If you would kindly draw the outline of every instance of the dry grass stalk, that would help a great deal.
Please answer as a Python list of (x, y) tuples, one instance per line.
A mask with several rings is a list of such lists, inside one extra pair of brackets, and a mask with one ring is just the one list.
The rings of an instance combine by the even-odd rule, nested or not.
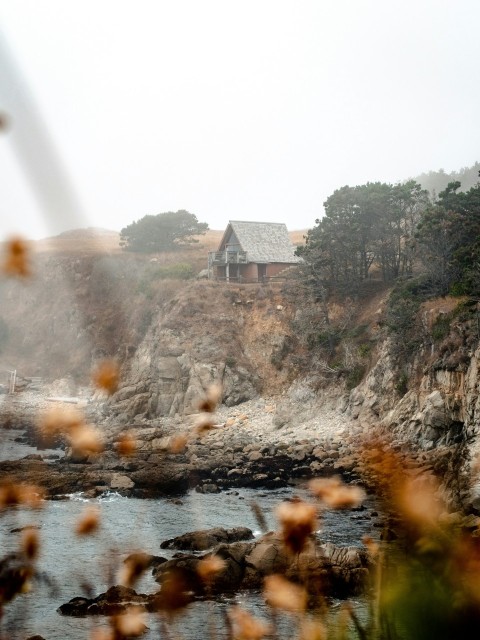
[(394, 503), (401, 513), (404, 519), (412, 525), (417, 527), (430, 529), (438, 526), (440, 517), (445, 511), (446, 507), (438, 497), (438, 484), (432, 476), (421, 475), (416, 478), (405, 477), (402, 482), (393, 488)]
[(97, 455), (103, 451), (103, 443), (97, 429), (92, 425), (83, 424), (72, 429), (68, 437), (74, 453), (78, 455)]
[(136, 442), (133, 436), (130, 432), (126, 432), (121, 434), (116, 445), (116, 448), (119, 455), (127, 457), (133, 455), (135, 452), (137, 447)]
[(237, 606), (229, 610), (228, 617), (232, 627), (232, 632), (233, 640), (259, 640), (271, 634), (272, 628), (270, 625), (254, 617), (246, 611)]
[(206, 393), (206, 397), (199, 401), (198, 405), (198, 409), (200, 412), (213, 413), (216, 409), (218, 405), (221, 400), (222, 394), (222, 389), (221, 385), (216, 384), (209, 387)]
[(306, 610), (308, 597), (307, 592), (305, 588), (288, 580), (282, 576), (274, 574), (266, 577), (264, 583), (264, 596), (267, 603), (272, 607), (292, 613), (301, 613)]
[(120, 377), (120, 372), (118, 364), (113, 360), (104, 360), (98, 364), (92, 375), (92, 381), (97, 388), (104, 391), (109, 395), (111, 395), (117, 391)]
[(187, 606), (191, 602), (193, 597), (189, 577), (180, 569), (171, 569), (165, 576), (162, 582), (162, 587), (160, 592), (156, 598), (156, 605), (159, 610), (169, 613), (170, 615), (178, 613)]
[(31, 276), (30, 259), (30, 251), (27, 243), (21, 237), (16, 237), (9, 240), (6, 245), (6, 254), (3, 266), (3, 272), (9, 276), (24, 278)]
[(327, 640), (328, 634), (326, 626), (318, 619), (308, 618), (303, 618), (300, 624), (299, 633), (299, 640)]
[(98, 507), (88, 506), (83, 512), (76, 524), (75, 530), (76, 534), (81, 536), (86, 535), (90, 535), (96, 532), (100, 525), (100, 511)]
[(47, 438), (59, 435), (68, 435), (74, 429), (80, 426), (84, 423), (84, 417), (79, 411), (72, 407), (62, 407), (54, 406), (41, 414), (37, 423), (37, 427), (41, 434)]
[(216, 428), (216, 425), (211, 414), (206, 413), (199, 416), (195, 422), (194, 427), (194, 433), (200, 437), (208, 433), (212, 430)]
[(250, 504), (253, 514), (258, 525), (262, 533), (266, 533), (268, 529), (267, 521), (263, 512), (261, 508), (256, 501), (252, 501)]
[(226, 566), (226, 561), (219, 557), (215, 555), (211, 555), (201, 559), (197, 564), (196, 569), (197, 573), (202, 580), (207, 583), (214, 581), (215, 576), (225, 570)]
[(351, 486), (345, 485), (339, 477), (334, 477), (330, 478), (317, 478), (310, 481), (308, 485), (309, 489), (316, 497), (320, 499), (323, 504), (332, 509), (347, 509), (359, 506), (366, 497), (365, 491), (361, 488), (357, 486)]
[(119, 583), (127, 587), (132, 587), (149, 567), (150, 566), (151, 558), (147, 553), (140, 552), (130, 554), (125, 560), (124, 564), (119, 573)]
[(43, 413), (37, 423), (37, 427), (42, 435), (48, 439), (61, 435), (67, 438), (75, 454), (84, 455), (96, 455), (103, 451), (103, 444), (100, 434), (96, 428), (92, 425), (85, 424), (84, 416), (79, 412), (73, 408), (67, 407), (54, 407)]
[(187, 434), (180, 434), (176, 436), (174, 436), (170, 439), (168, 447), (168, 451), (173, 454), (177, 454), (181, 453), (185, 450), (189, 440)]
[(129, 607), (125, 613), (111, 617), (110, 623), (114, 632), (114, 636), (115, 640), (121, 640), (134, 637), (138, 637), (144, 634), (147, 630), (145, 623), (145, 617), (143, 611), (137, 607)]
[(376, 558), (378, 555), (380, 551), (380, 545), (374, 540), (369, 536), (363, 536), (362, 538), (362, 542), (365, 546), (371, 558)]
[(114, 633), (112, 629), (96, 628), (91, 631), (90, 636), (90, 640), (114, 640)]
[(20, 546), (23, 553), (28, 560), (33, 561), (37, 559), (39, 554), (40, 546), (40, 537), (37, 530), (29, 527), (22, 532), (22, 534)]
[(315, 506), (307, 503), (297, 498), (290, 501), (281, 503), (276, 510), (277, 517), (281, 525), (284, 544), (287, 550), (294, 554), (300, 553), (304, 547), (307, 539), (315, 530), (317, 525), (317, 510)]
[(34, 509), (40, 508), (43, 506), (44, 492), (40, 487), (34, 485), (18, 484), (12, 480), (2, 481), (0, 485), (0, 509), (19, 505)]

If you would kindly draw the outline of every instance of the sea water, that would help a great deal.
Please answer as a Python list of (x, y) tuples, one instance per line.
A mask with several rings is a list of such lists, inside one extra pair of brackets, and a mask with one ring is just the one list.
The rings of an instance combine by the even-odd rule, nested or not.
[[(42, 580), (34, 581), (30, 592), (18, 596), (6, 606), (2, 624), (2, 636), (11, 640), (23, 640), (37, 633), (47, 640), (77, 640), (89, 638), (92, 628), (108, 624), (103, 616), (81, 618), (62, 616), (56, 610), (75, 596), (84, 596), (91, 590), (90, 597), (99, 595), (118, 582), (117, 575), (125, 557), (131, 552), (140, 551), (169, 558), (174, 552), (159, 548), (162, 541), (193, 530), (220, 526), (225, 527), (248, 526), (256, 536), (261, 534), (251, 508), (252, 500), (260, 506), (270, 529), (276, 529), (275, 508), (279, 503), (293, 495), (306, 496), (306, 488), (299, 486), (269, 491), (241, 489), (214, 494), (202, 494), (192, 491), (178, 499), (143, 499), (127, 498), (109, 491), (97, 499), (87, 499), (80, 493), (69, 496), (67, 500), (46, 502), (41, 510), (9, 509), (0, 513), (0, 534), (1, 556), (18, 549), (20, 533), (12, 531), (30, 525), (38, 526), (41, 543), (38, 570)], [(261, 617), (268, 617), (268, 611), (259, 592), (243, 592), (234, 596), (221, 598), (214, 602), (195, 602), (173, 623), (175, 627), (172, 636), (190, 640), (212, 637), (214, 628), (217, 640), (226, 636), (225, 613), (236, 602)], [(320, 521), (320, 538), (341, 545), (358, 545), (363, 535), (372, 533), (372, 520), (348, 511), (324, 513)], [(88, 504), (98, 506), (101, 514), (100, 528), (94, 535), (78, 537), (75, 533), (75, 524)], [(146, 616), (149, 631), (143, 637), (147, 640), (164, 637), (158, 616)], [(148, 573), (136, 587), (137, 592), (154, 593), (159, 587)], [(291, 638), (293, 621), (285, 616), (280, 622), (281, 637)]]

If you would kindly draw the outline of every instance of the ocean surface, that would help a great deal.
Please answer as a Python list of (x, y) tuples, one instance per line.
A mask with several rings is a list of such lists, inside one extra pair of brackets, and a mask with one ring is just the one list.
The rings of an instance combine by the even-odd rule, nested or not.
[[(162, 541), (189, 531), (217, 526), (246, 526), (261, 535), (250, 506), (253, 500), (260, 504), (270, 529), (276, 528), (275, 506), (292, 495), (306, 495), (305, 488), (300, 485), (285, 489), (270, 491), (243, 489), (216, 494), (200, 494), (193, 491), (177, 500), (162, 499), (144, 500), (123, 497), (115, 493), (107, 493), (99, 498), (87, 500), (80, 494), (73, 494), (68, 500), (46, 502), (44, 508), (38, 511), (20, 509), (3, 511), (0, 515), (0, 534), (1, 556), (18, 548), (20, 534), (11, 530), (30, 525), (38, 526), (42, 548), (37, 566), (45, 579), (33, 583), (31, 592), (19, 596), (5, 608), (5, 614), (1, 623), (1, 637), (11, 640), (23, 640), (37, 633), (47, 640), (87, 639), (94, 627), (107, 625), (104, 617), (77, 618), (62, 616), (55, 610), (75, 596), (83, 596), (87, 586), (95, 597), (117, 582), (116, 575), (126, 555), (138, 550), (170, 558), (175, 552), (159, 549)], [(172, 638), (195, 639), (227, 637), (224, 615), (233, 604), (240, 604), (260, 617), (268, 618), (269, 613), (258, 592), (245, 592), (216, 602), (199, 602), (191, 604), (173, 624), (170, 634)], [(375, 533), (370, 519), (363, 519), (360, 512), (325, 512), (320, 521), (322, 539), (340, 545), (359, 544), (362, 535)], [(76, 521), (89, 503), (101, 508), (101, 527), (95, 535), (79, 538), (74, 531)], [(149, 631), (142, 637), (147, 640), (167, 637), (161, 629), (158, 616), (150, 615), (145, 618)], [(292, 638), (294, 621), (287, 616), (279, 619), (280, 637)], [(159, 587), (148, 574), (136, 587), (137, 592), (152, 593)], [(24, 445), (18, 445), (10, 450), (20, 457)]]

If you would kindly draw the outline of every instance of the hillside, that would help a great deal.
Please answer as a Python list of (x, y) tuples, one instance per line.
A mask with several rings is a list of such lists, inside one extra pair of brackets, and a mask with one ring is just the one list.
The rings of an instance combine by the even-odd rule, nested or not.
[[(210, 231), (193, 246), (176, 251), (145, 255), (122, 251), (118, 244), (119, 234), (111, 231), (84, 229), (69, 232), (30, 244), (32, 253), (32, 277), (21, 281), (3, 278), (0, 282), (0, 364), (3, 370), (17, 369), (21, 376), (39, 376), (48, 380), (70, 376), (75, 384), (87, 384), (92, 364), (101, 357), (115, 357), (123, 364), (135, 351), (156, 316), (177, 292), (182, 291), (196, 274), (207, 266), (207, 252), (216, 248), (222, 236), (223, 231)], [(296, 232), (295, 239), (301, 240), (303, 232)]]
[(476, 306), (464, 298), (431, 298), (408, 307), (410, 315), (406, 326), (402, 304), (412, 295), (406, 290), (392, 298), (392, 286), (374, 278), (367, 281), (355, 299), (332, 298), (329, 303), (329, 332), (335, 337), (334, 350), (329, 349), (322, 310), (297, 278), (270, 285), (232, 285), (172, 277), (179, 265), (189, 265), (192, 274), (204, 267), (206, 252), (219, 241), (220, 232), (209, 232), (195, 247), (154, 257), (119, 252), (112, 233), (92, 236), (70, 234), (38, 243), (34, 257), (34, 277), (24, 282), (4, 279), (0, 286), (2, 330), (2, 369), (16, 368), (22, 376), (38, 376), (46, 380), (69, 377), (72, 387), (88, 384), (92, 367), (101, 358), (115, 357), (121, 366), (121, 385), (110, 404), (103, 407), (103, 419), (123, 423), (191, 412), (205, 389), (214, 381), (223, 382), (223, 402), (229, 406), (261, 396), (278, 396), (277, 417), (279, 424), (292, 420), (311, 401), (347, 412), (363, 431), (380, 422), (427, 449), (471, 432), (478, 418), (479, 341)]

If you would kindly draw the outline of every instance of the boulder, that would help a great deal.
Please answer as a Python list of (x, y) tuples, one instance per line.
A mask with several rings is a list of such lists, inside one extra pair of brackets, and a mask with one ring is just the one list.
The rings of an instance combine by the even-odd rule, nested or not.
[[(231, 593), (241, 589), (258, 589), (262, 587), (265, 577), (272, 574), (282, 574), (292, 581), (304, 583), (311, 594), (344, 597), (361, 594), (369, 575), (369, 561), (366, 551), (353, 547), (338, 547), (331, 543), (321, 545), (315, 536), (311, 536), (300, 554), (291, 555), (286, 551), (280, 533), (270, 532), (253, 542), (238, 542), (231, 544), (219, 544), (211, 553), (201, 557), (192, 554), (182, 555), (160, 565), (153, 570), (154, 579), (161, 584), (166, 580), (171, 572), (182, 572), (195, 595), (203, 597), (206, 592), (213, 594)], [(216, 575), (206, 589), (197, 574), (197, 567), (200, 560), (213, 554), (225, 560), (225, 568)]]
[(146, 607), (149, 599), (147, 595), (143, 594), (137, 594), (133, 589), (121, 586), (114, 586), (104, 593), (95, 598), (91, 599), (83, 597), (76, 597), (72, 599), (58, 608), (57, 612), (63, 615), (78, 617), (89, 615), (103, 615), (107, 616), (116, 615), (125, 612), (130, 606), (134, 605)]
[(236, 527), (228, 530), (220, 527), (216, 527), (208, 530), (200, 530), (184, 534), (174, 538), (162, 542), (160, 546), (163, 549), (176, 549), (198, 551), (207, 550), (221, 543), (226, 543), (252, 539), (253, 535), (252, 531), (248, 528), (244, 527)]

